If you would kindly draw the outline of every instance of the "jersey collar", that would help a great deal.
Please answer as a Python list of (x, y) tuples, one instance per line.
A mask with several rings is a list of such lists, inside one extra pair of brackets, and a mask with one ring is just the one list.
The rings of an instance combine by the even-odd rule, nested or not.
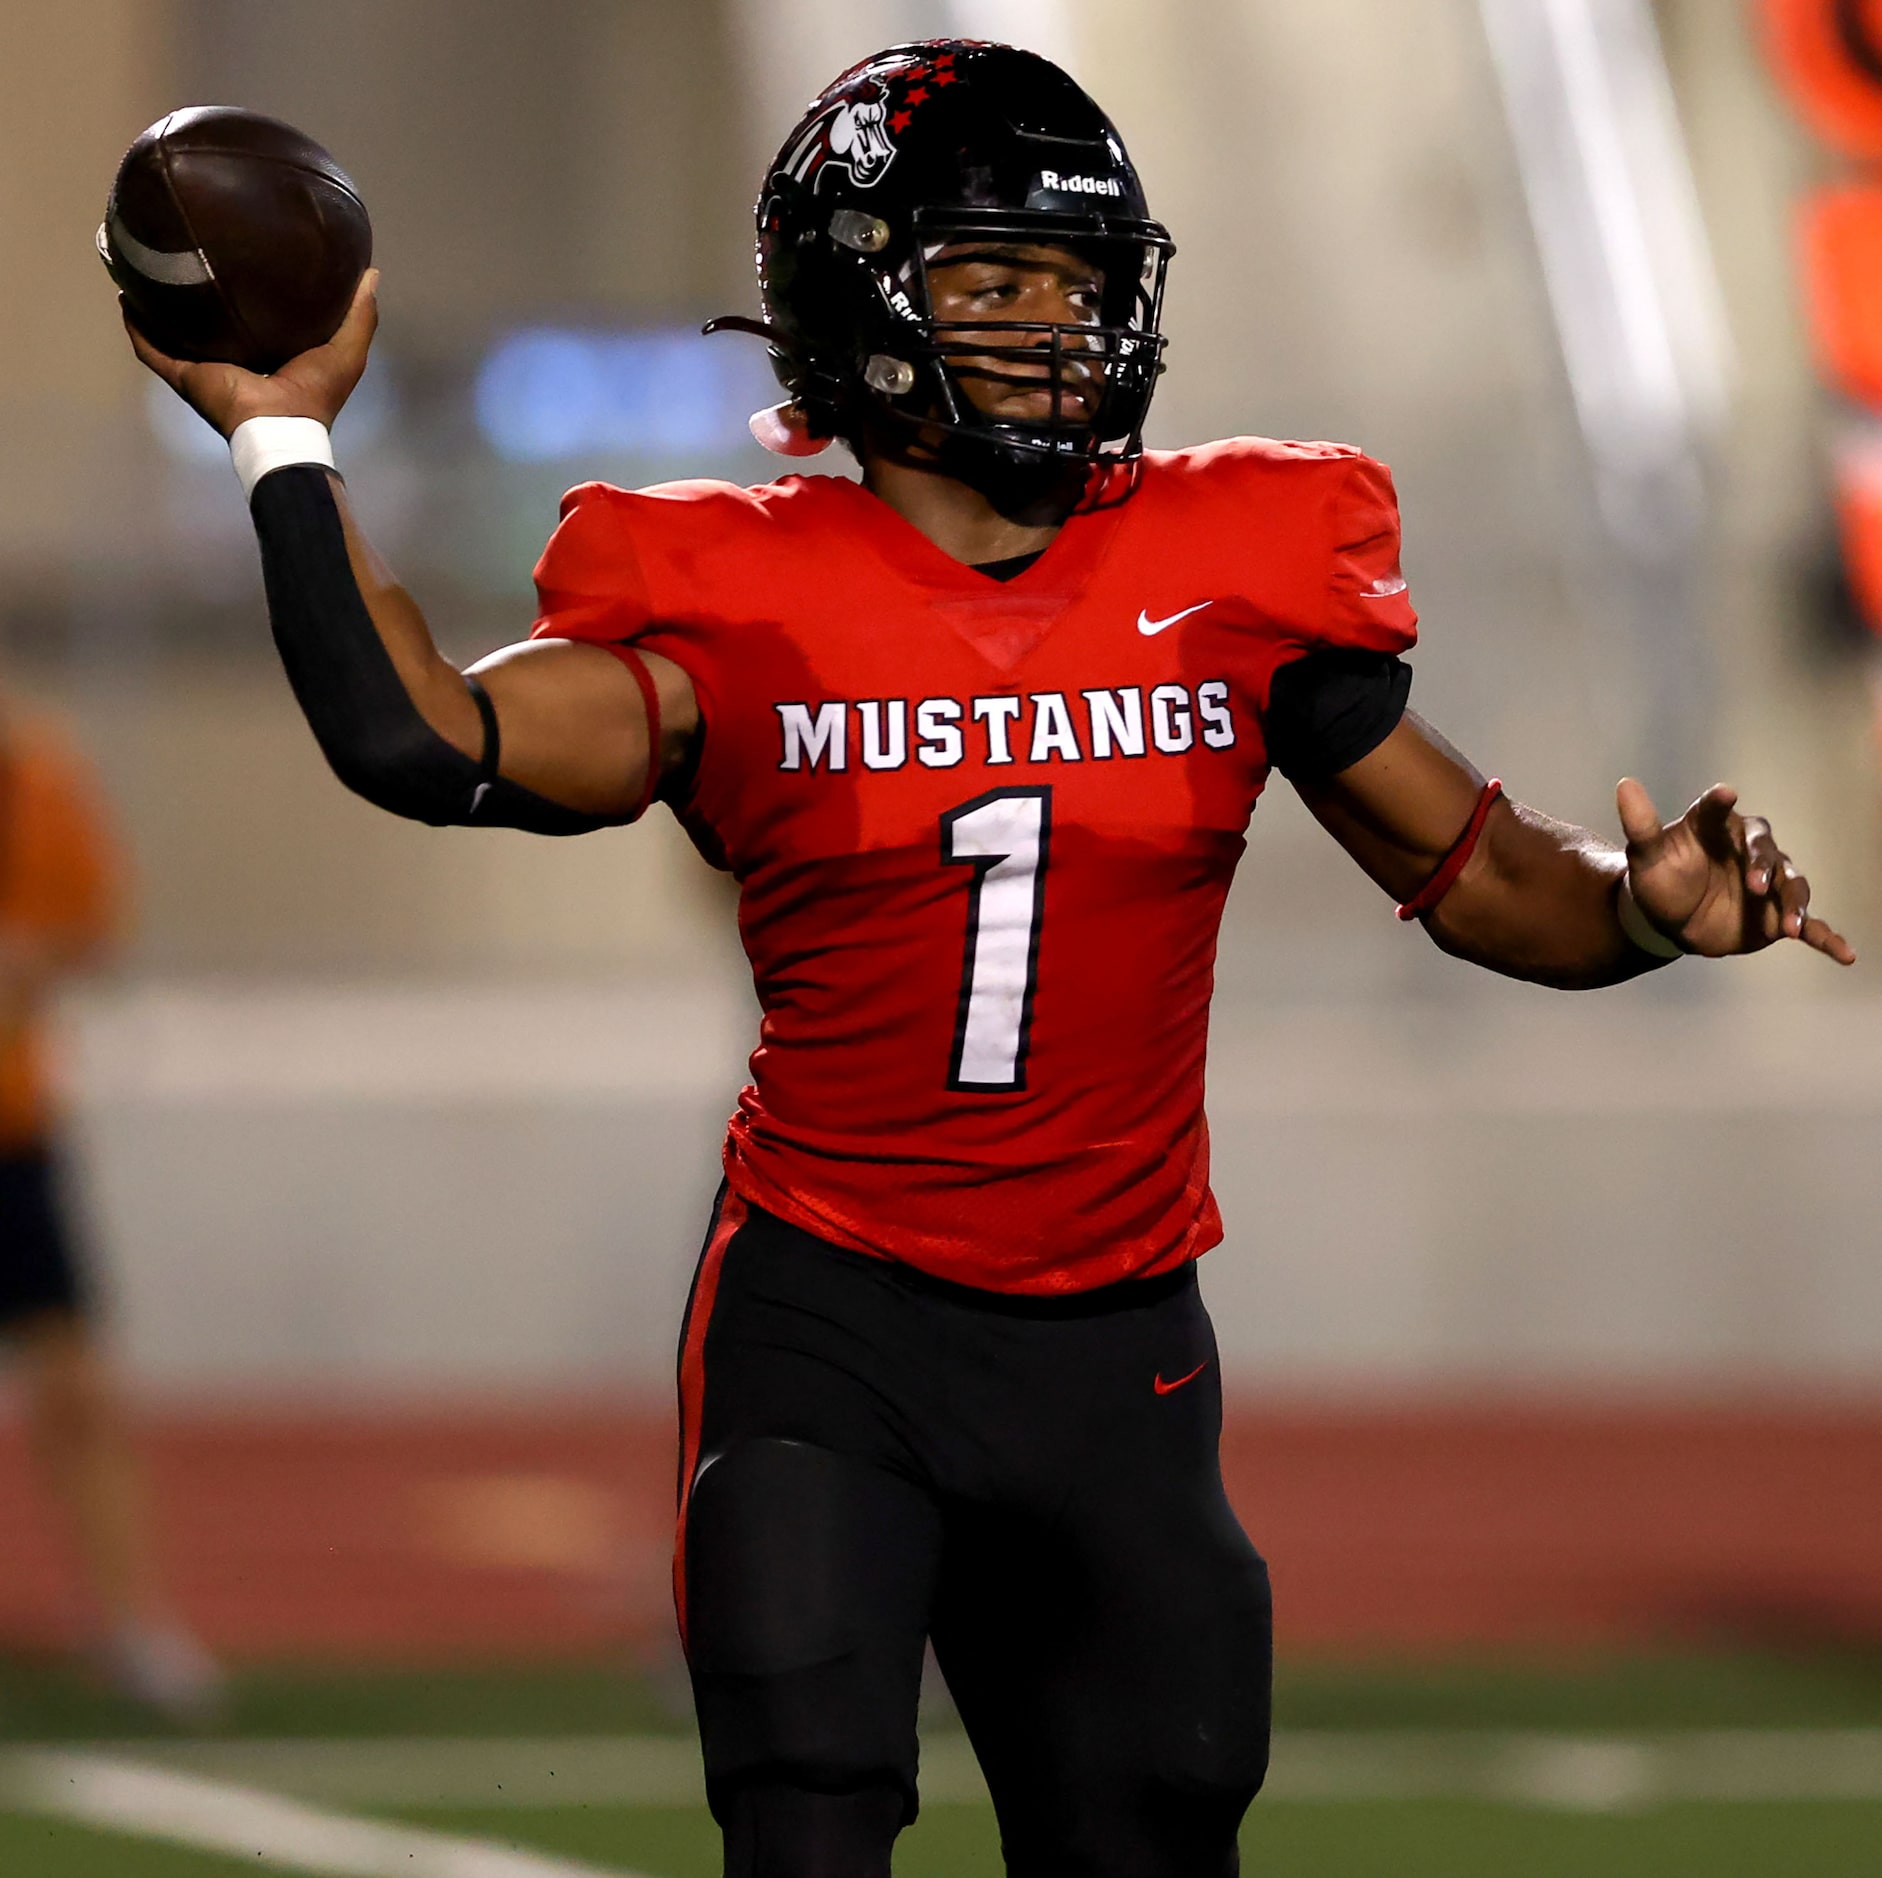
[(1033, 566), (1009, 581), (1000, 582), (948, 554), (884, 501), (857, 482), (832, 478), (849, 515), (897, 585), (907, 589), (998, 670), (1009, 673), (1022, 664), (1084, 594), (1113, 545), (1128, 504), (1075, 514), (1067, 520)]

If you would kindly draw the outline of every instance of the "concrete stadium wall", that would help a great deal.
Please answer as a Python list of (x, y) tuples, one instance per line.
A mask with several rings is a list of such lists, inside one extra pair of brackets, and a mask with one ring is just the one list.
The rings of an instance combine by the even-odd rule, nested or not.
[[(1882, 1001), (1756, 1004), (1671, 998), (1650, 984), (1587, 999), (1521, 992), (1488, 1005), (1239, 1006), (1218, 1016), (1211, 1085), (1216, 1177), (1229, 1237), (1203, 1268), (1231, 1383), (1248, 1390), (1564, 1386), (1872, 1385), (1882, 1370), (1882, 1265), (1873, 1252), (1882, 1199)], [(80, 1145), (128, 1354), (139, 1379), (167, 1391), (398, 1394), (667, 1388), (673, 1341), (750, 1022), (744, 1001), (715, 983), (676, 982), (634, 992), (570, 989), (331, 990), (154, 986), (97, 998), (73, 1014)]]

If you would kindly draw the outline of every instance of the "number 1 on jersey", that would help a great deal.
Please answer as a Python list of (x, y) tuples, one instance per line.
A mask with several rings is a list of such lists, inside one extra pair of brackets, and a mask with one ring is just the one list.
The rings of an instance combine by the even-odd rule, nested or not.
[(1025, 1088), (1050, 826), (1050, 788), (993, 790), (941, 816), (942, 863), (972, 867), (962, 976), (947, 1087), (961, 1091), (1019, 1091)]

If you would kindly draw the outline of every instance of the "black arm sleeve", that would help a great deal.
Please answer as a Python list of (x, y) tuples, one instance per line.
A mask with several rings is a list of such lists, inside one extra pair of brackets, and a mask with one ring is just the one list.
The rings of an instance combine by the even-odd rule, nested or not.
[(1271, 763), (1292, 780), (1323, 780), (1354, 764), (1384, 741), (1404, 715), (1412, 679), (1411, 667), (1392, 654), (1358, 649), (1325, 647), (1310, 651), (1274, 672), (1263, 727)]
[[(609, 825), (606, 820), (568, 809), (494, 774), (494, 759), (481, 763), (459, 751), (432, 729), (418, 712), (379, 636), (351, 569), (340, 517), (327, 470), (305, 465), (277, 469), (260, 480), (251, 499), (273, 636), (295, 696), (331, 769), (349, 789), (389, 812), (431, 824), (505, 826), (543, 834), (576, 835)], [(480, 698), (489, 758), (495, 752), (494, 714)]]

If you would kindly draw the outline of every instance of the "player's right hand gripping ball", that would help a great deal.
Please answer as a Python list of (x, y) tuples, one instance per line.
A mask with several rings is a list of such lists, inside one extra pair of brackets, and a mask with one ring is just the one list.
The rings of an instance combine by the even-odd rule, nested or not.
[(371, 221), (355, 186), (323, 148), (292, 127), (259, 113), (209, 105), (172, 112), (137, 137), (120, 165), (97, 237), (98, 252), (123, 295), (131, 320), (151, 342), (174, 358), (234, 363), (264, 374), (333, 336), (372, 257)]

